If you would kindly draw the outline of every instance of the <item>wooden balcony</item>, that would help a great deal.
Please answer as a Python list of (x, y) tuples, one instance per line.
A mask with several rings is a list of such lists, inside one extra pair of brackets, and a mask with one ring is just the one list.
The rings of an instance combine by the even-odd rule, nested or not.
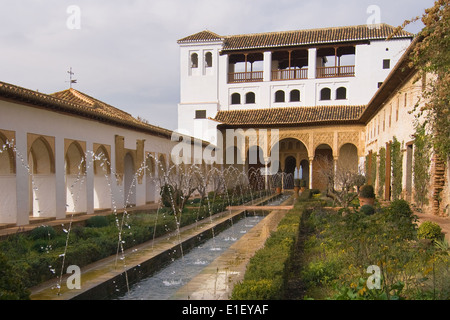
[(352, 66), (344, 66), (322, 67), (317, 67), (317, 72), (316, 77), (319, 78), (324, 78), (345, 77), (354, 77), (355, 75), (355, 67), (354, 65)]
[(308, 69), (304, 68), (302, 69), (292, 69), (276, 70), (272, 70), (272, 81), (285, 80), (308, 79)]
[(254, 82), (263, 81), (263, 71), (253, 71), (249, 72), (233, 72), (228, 74), (228, 83), (250, 82)]

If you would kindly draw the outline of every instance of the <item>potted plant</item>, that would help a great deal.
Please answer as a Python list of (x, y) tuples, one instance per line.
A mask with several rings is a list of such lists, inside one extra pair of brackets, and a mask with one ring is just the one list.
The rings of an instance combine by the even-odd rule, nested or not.
[(282, 188), (282, 183), (281, 178), (280, 178), (276, 180), (275, 184), (276, 192), (277, 194), (281, 194)]
[(359, 195), (360, 206), (369, 205), (373, 206), (375, 201), (375, 196), (374, 189), (372, 185), (365, 185), (361, 187)]
[(301, 180), (299, 179), (295, 179), (294, 182), (294, 193), (295, 197), (298, 197), (300, 189)]
[(300, 181), (300, 191), (303, 192), (306, 190), (306, 180), (302, 179)]

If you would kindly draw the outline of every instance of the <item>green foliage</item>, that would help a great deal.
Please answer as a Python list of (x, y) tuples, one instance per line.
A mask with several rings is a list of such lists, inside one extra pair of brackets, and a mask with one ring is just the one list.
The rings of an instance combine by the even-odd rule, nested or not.
[(379, 151), (379, 171), (378, 169), (379, 174), (379, 178), (377, 194), (379, 198), (383, 198), (384, 194), (385, 180), (386, 160), (386, 150), (383, 146)]
[(438, 241), (442, 239), (442, 230), (440, 226), (436, 223), (431, 221), (424, 221), (419, 227), (417, 233), (418, 238), (421, 239), (428, 239), (434, 241)]
[(413, 170), (414, 180), (414, 199), (417, 204), (422, 208), (424, 204), (428, 204), (428, 192), (429, 188), (430, 174), (429, 170), (431, 162), (431, 139), (426, 133), (424, 124), (422, 125), (417, 121), (415, 125), (414, 154)]
[(13, 268), (4, 255), (0, 251), (0, 300), (29, 300), (30, 293), (25, 286), (20, 276)]
[(359, 209), (361, 213), (365, 214), (366, 215), (373, 215), (375, 212), (375, 208), (372, 206), (367, 204), (365, 205), (364, 205)]
[(360, 196), (363, 198), (375, 198), (375, 196), (374, 189), (372, 185), (365, 185), (361, 187), (360, 192)]
[(86, 227), (93, 228), (100, 228), (105, 227), (109, 225), (109, 223), (108, 219), (104, 216), (93, 216), (86, 220)]
[(298, 233), (301, 213), (300, 209), (295, 209), (288, 212), (285, 217), (281, 220), (276, 230), (267, 240), (264, 247), (256, 252), (249, 262), (243, 281), (235, 286), (232, 293), (232, 299), (241, 300), (270, 300), (281, 299), (283, 295), (285, 280), (285, 275)]
[(30, 233), (31, 238), (35, 240), (40, 239), (47, 239), (47, 240), (55, 237), (56, 233), (53, 227), (49, 226), (40, 226), (38, 227), (33, 229)]
[(394, 135), (393, 140), (391, 147), (391, 156), (392, 178), (392, 199), (395, 200), (400, 198), (402, 190), (402, 170), (403, 166), (402, 164), (403, 160), (403, 156), (401, 150), (401, 144)]

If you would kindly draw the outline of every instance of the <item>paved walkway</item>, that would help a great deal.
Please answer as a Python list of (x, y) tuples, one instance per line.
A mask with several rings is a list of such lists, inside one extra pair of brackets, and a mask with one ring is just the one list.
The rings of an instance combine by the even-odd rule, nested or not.
[(446, 240), (450, 243), (450, 217), (441, 217), (429, 214), (414, 212), (418, 217), (419, 219), (419, 225), (425, 221), (431, 221), (436, 223), (440, 225), (441, 228)]

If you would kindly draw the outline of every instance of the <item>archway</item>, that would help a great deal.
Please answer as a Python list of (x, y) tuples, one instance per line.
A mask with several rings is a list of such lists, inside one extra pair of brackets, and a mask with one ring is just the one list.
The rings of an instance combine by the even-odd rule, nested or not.
[(148, 154), (146, 160), (146, 171), (145, 169), (146, 177), (146, 201), (147, 203), (156, 201), (156, 190), (155, 186), (156, 178), (156, 162), (154, 157), (152, 154)]
[(285, 175), (284, 184), (284, 188), (287, 189), (293, 189), (294, 185), (294, 178), (296, 175), (297, 167), (296, 162), (296, 158), (293, 156), (287, 156), (285, 160), (284, 171)]
[(328, 175), (327, 174), (329, 170), (334, 170), (333, 154), (332, 149), (328, 144), (322, 144), (317, 146), (315, 150), (314, 158), (313, 163), (313, 177), (312, 186), (314, 189), (318, 189), (322, 191), (326, 191), (328, 182), (327, 179)]
[(66, 152), (65, 159), (65, 166), (66, 200), (66, 212), (87, 212), (86, 173), (86, 166), (85, 155), (79, 143), (74, 140), (69, 146)]
[(136, 185), (135, 168), (133, 156), (129, 152), (125, 155), (124, 162), (124, 201), (125, 207), (131, 206), (136, 204)]
[(309, 184), (310, 178), (309, 165), (309, 161), (304, 159), (300, 162), (299, 179), (304, 180), (306, 184), (306, 188), (310, 188)]
[(345, 170), (346, 171), (356, 173), (358, 172), (358, 152), (357, 148), (354, 144), (350, 143), (345, 143), (347, 144), (342, 145), (340, 149), (339, 150), (339, 154), (337, 164), (337, 169)]
[(263, 190), (265, 187), (265, 181), (264, 177), (261, 172), (261, 169), (265, 167), (264, 154), (262, 148), (258, 146), (252, 146), (248, 149), (246, 159), (247, 171), (249, 183), (253, 190)]
[(97, 148), (94, 157), (94, 209), (106, 209), (111, 208), (112, 199), (111, 198), (111, 176), (110, 159), (109, 154), (106, 148), (102, 145)]
[(16, 223), (17, 219), (16, 215), (17, 211), (16, 202), (16, 185), (15, 162), (15, 156), (13, 150), (7, 143), (7, 138), (0, 133), (0, 207), (0, 223)]
[(48, 141), (43, 137), (39, 137), (34, 140), (29, 149), (28, 159), (29, 173), (29, 188), (30, 192), (29, 207), (30, 215), (34, 217), (56, 217), (56, 184), (54, 160), (54, 155), (51, 147)]

